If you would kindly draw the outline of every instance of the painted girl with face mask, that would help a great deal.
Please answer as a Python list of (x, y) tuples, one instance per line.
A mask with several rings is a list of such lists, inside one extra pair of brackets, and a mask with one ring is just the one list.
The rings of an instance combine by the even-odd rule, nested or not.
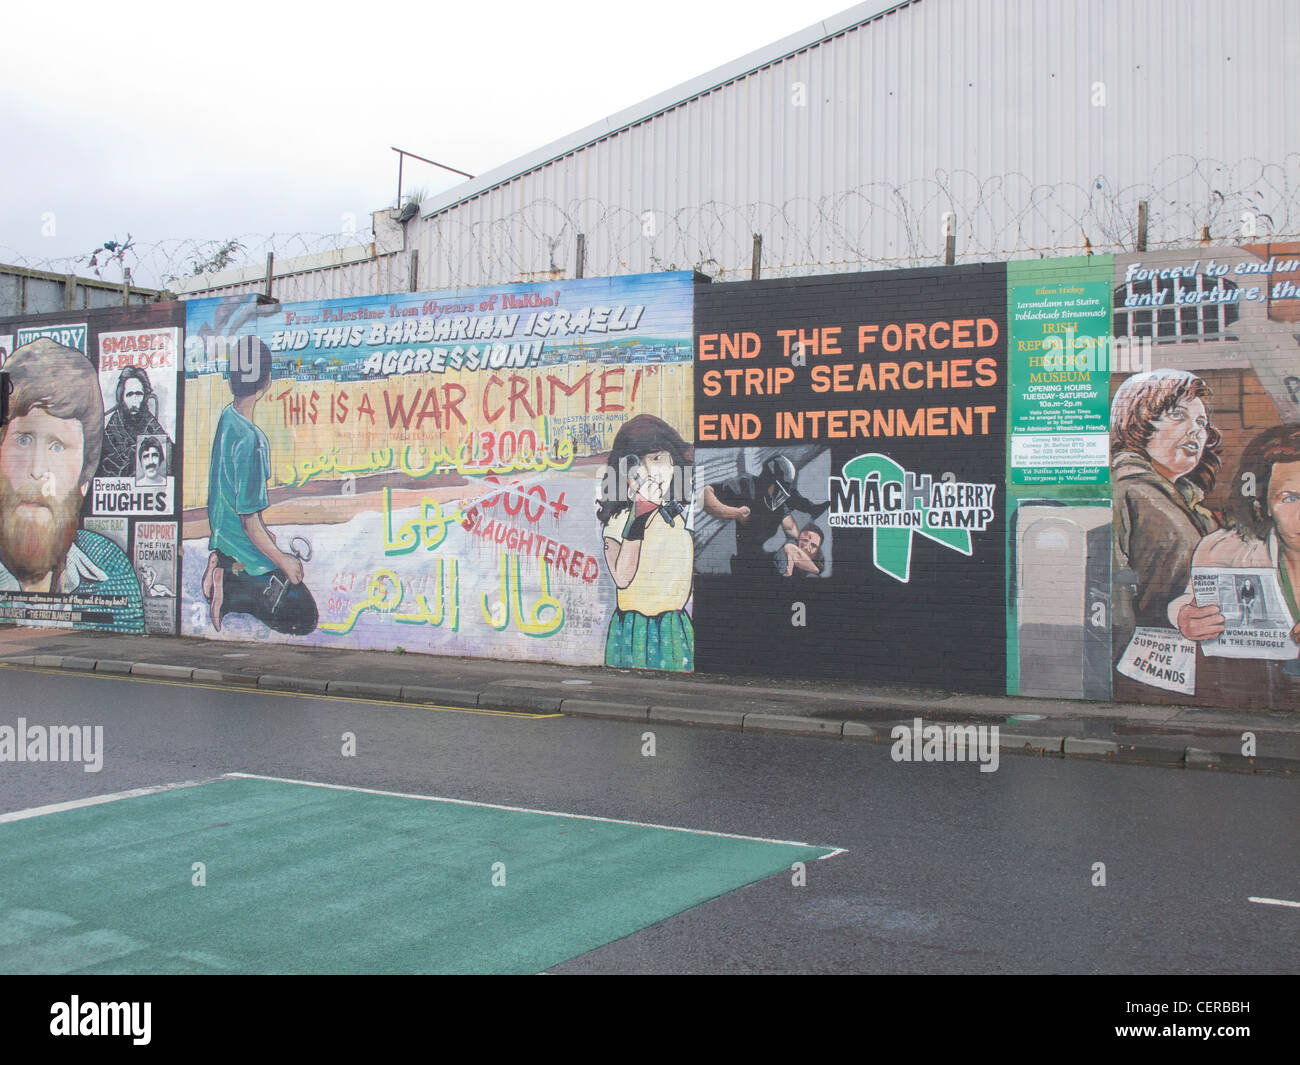
[(651, 415), (638, 415), (624, 424), (614, 439), (596, 507), (609, 572), (617, 590), (617, 604), (608, 629), (605, 662), (608, 666), (688, 671), (694, 667), (694, 633), (687, 607), (691, 596), (694, 559), (689, 513), (693, 476), (693, 450), (670, 425)]

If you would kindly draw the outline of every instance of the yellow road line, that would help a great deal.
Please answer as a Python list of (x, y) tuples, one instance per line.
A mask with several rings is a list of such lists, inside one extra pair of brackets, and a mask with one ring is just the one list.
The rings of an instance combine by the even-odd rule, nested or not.
[(562, 713), (533, 713), (483, 708), (448, 707), (435, 704), (380, 699), (370, 697), (328, 693), (295, 692), (249, 685), (220, 685), (200, 682), (141, 676), (117, 673), (55, 669), (0, 662), (0, 668), (11, 669), (54, 675), (91, 676), (99, 679), (178, 686), (224, 692), (243, 691), (272, 696), (354, 702), (409, 708), (415, 707), (443, 712), (474, 714), (529, 720), (540, 720), (563, 717)]

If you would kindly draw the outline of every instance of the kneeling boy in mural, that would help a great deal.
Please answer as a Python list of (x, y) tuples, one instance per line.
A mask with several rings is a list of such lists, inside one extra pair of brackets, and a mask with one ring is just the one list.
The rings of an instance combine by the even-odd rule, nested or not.
[(234, 400), (222, 413), (213, 439), (207, 509), (210, 528), (210, 555), (201, 585), (214, 627), (220, 632), (222, 619), (233, 613), (250, 614), (274, 630), (291, 635), (304, 635), (316, 629), (319, 608), (304, 582), (302, 559), (280, 550), (275, 536), (267, 527), (261, 515), (269, 505), (267, 483), (271, 475), (268, 439), (252, 420), (256, 403), (271, 387), (271, 352), (258, 337), (242, 337), (230, 353), (228, 379)]
[(608, 666), (690, 671), (694, 663), (694, 630), (686, 608), (692, 591), (694, 551), (688, 511), (693, 463), (692, 450), (672, 427), (654, 416), (642, 414), (627, 421), (615, 436), (597, 505), (607, 563), (619, 596), (608, 630), (605, 661)]

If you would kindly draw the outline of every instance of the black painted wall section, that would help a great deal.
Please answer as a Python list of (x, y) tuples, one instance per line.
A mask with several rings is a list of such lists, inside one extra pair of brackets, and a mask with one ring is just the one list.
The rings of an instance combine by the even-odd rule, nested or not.
[[(824, 535), (818, 573), (797, 566), (785, 577), (780, 558), (789, 537), (775, 531), (774, 519), (751, 515), (757, 534), (765, 523), (775, 533), (747, 563), (738, 547), (737, 522), (696, 507), (695, 620), (698, 670), (842, 679), (978, 692), (1005, 691), (1006, 273), (1004, 264), (717, 285), (696, 291), (696, 500), (712, 485), (715, 498), (739, 501), (764, 489), (763, 465), (784, 456), (796, 470), (791, 516), (799, 529), (813, 521)], [(991, 514), (954, 514), (950, 520), (979, 523), (969, 534), (969, 551), (915, 532), (838, 524), (869, 519), (846, 514), (844, 502), (817, 513), (831, 498), (831, 482), (855, 458), (874, 454), (933, 484), (972, 485), (961, 494), (966, 501), (991, 502)], [(898, 494), (887, 471), (877, 484), (886, 503)], [(899, 539), (911, 542), (910, 566), (900, 571)], [(866, 511), (869, 487), (857, 476)]]

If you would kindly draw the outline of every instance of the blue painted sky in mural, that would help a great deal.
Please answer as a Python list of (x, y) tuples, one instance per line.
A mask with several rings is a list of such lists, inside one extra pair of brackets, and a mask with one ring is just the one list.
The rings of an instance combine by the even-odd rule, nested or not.
[[(361, 376), (365, 362), (394, 349), (466, 349), (484, 342), (456, 335), (473, 332), (476, 322), (494, 328), (493, 343), (538, 345), (529, 365), (547, 365), (573, 358), (622, 363), (690, 361), (692, 354), (691, 273), (678, 272), (571, 281), (285, 304), (258, 319), (255, 331), (273, 350), (277, 377), (323, 378)], [(231, 315), (218, 298), (187, 303), (187, 366), (190, 372), (218, 372), (211, 362), (196, 368), (193, 357), (206, 331), (226, 332)], [(247, 319), (234, 332), (245, 334), (255, 330)]]

